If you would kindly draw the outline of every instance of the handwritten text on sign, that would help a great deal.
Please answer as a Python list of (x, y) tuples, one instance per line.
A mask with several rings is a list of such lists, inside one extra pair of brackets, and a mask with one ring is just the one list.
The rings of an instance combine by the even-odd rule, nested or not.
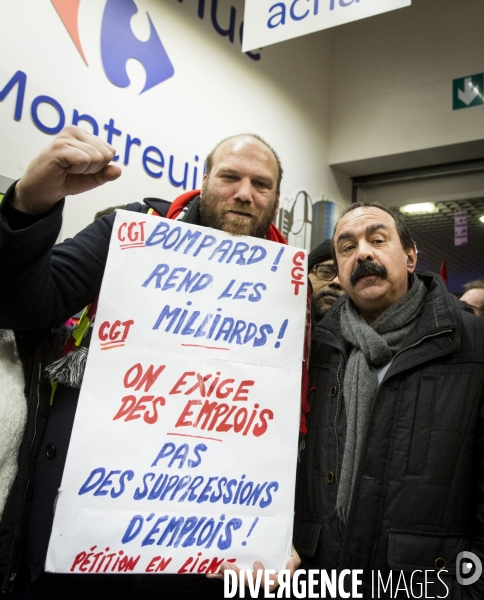
[(95, 573), (193, 573), (216, 572), (224, 559), (234, 561), (243, 568), (250, 568), (256, 558), (270, 568), (283, 569), (290, 551), (306, 295), (306, 259), (304, 251), (261, 239), (231, 236), (219, 231), (125, 211), (117, 212), (86, 370), (56, 512), (46, 569), (56, 572)]

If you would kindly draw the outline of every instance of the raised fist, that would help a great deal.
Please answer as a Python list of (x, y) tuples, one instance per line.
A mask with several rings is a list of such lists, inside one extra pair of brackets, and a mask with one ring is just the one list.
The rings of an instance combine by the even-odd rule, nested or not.
[(13, 204), (17, 209), (27, 213), (36, 214), (47, 212), (63, 197), (88, 191), (118, 178), (121, 174), (121, 169), (117, 166), (109, 164), (115, 155), (115, 149), (99, 138), (78, 127), (70, 125), (64, 128), (51, 144), (30, 163), (24, 175), (16, 185)]

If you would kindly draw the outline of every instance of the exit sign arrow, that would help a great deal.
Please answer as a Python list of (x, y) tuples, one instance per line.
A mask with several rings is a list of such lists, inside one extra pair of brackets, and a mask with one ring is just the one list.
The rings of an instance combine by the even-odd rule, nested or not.
[(468, 106), (469, 106), (474, 99), (479, 95), (479, 87), (472, 85), (472, 77), (467, 77), (464, 81), (465, 89), (464, 93), (460, 88), (458, 91), (458, 96), (461, 101)]
[(461, 109), (484, 104), (483, 94), (484, 84), (484, 73), (481, 73), (453, 80), (453, 110)]

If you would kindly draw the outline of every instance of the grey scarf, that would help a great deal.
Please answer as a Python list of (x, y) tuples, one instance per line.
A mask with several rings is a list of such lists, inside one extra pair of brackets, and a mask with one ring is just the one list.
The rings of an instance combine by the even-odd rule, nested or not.
[(369, 326), (363, 318), (349, 297), (341, 310), (341, 328), (344, 338), (353, 346), (348, 360), (343, 387), (347, 424), (346, 441), (336, 503), (339, 516), (346, 522), (362, 449), (363, 440), (369, 421), (373, 399), (378, 387), (377, 371), (389, 363), (410, 332), (423, 306), (427, 291), (423, 283), (413, 274), (410, 280), (411, 287), (407, 294), (386, 310)]

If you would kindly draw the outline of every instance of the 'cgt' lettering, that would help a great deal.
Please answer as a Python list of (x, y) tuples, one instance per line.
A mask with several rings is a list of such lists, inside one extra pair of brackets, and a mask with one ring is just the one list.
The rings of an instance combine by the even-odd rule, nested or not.
[(119, 241), (124, 242), (128, 241), (131, 242), (144, 242), (144, 227), (145, 221), (141, 222), (133, 222), (129, 223), (125, 222), (121, 224), (118, 230), (118, 237)]
[(304, 252), (300, 251), (295, 254), (292, 261), (294, 266), (291, 272), (291, 282), (294, 286), (294, 295), (299, 295), (299, 287), (305, 285), (304, 280), (304, 262), (306, 257)]
[(113, 342), (121, 342), (125, 341), (128, 335), (130, 328), (134, 324), (134, 320), (130, 319), (123, 322), (119, 320), (114, 321), (112, 324), (108, 321), (103, 322), (99, 327), (98, 336), (102, 342), (112, 341)]

